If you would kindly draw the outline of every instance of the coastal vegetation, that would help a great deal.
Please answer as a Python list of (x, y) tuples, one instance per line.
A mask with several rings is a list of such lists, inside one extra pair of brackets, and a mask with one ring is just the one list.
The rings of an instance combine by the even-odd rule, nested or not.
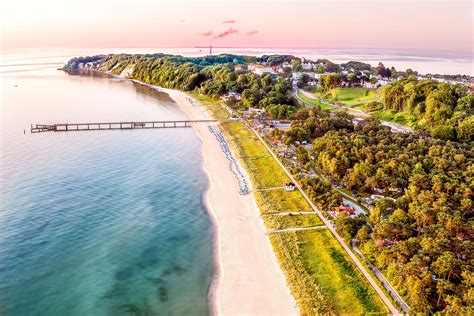
[(450, 84), (427, 80), (418, 81), (414, 76), (409, 78), (392, 82), (390, 85), (382, 88), (382, 97), (383, 109), (405, 114), (411, 115), (417, 119), (412, 125), (418, 130), (428, 131), (433, 137), (445, 140), (452, 140), (468, 142), (474, 141), (474, 120), (472, 119), (474, 112), (474, 96), (468, 92), (467, 87), (458, 84), (454, 85)]
[[(379, 198), (366, 217), (335, 219), (337, 230), (346, 240), (357, 239), (360, 248), (367, 258), (380, 269), (407, 302), (413, 312), (457, 314), (473, 314), (472, 235), (474, 157), (472, 146), (474, 134), (473, 97), (464, 85), (443, 83), (432, 80), (417, 80), (413, 71), (400, 72), (380, 66), (369, 70), (365, 64), (350, 64), (359, 71), (372, 71), (384, 78), (398, 74), (407, 78), (393, 81), (380, 90), (380, 98), (374, 90), (355, 88), (340, 89), (341, 83), (346, 80), (340, 66), (325, 60), (318, 61), (320, 67), (333, 72), (321, 76), (318, 92), (351, 106), (355, 106), (373, 114), (359, 124), (355, 124), (352, 116), (343, 111), (331, 112), (319, 103), (312, 109), (301, 109), (291, 94), (291, 82), (283, 76), (259, 75), (249, 72), (238, 72), (235, 67), (250, 60), (273, 65), (291, 61), (291, 68), (301, 70), (303, 66), (291, 56), (268, 56), (261, 60), (226, 55), (221, 59), (189, 58), (158, 54), (154, 55), (110, 55), (87, 59), (98, 70), (121, 74), (128, 70), (129, 77), (143, 82), (190, 92), (218, 119), (225, 120), (221, 125), (251, 177), (256, 200), (267, 227), (280, 228), (318, 226), (317, 221), (301, 216), (275, 215), (281, 213), (310, 211), (310, 208), (299, 191), (263, 190), (282, 186), (289, 178), (252, 131), (236, 120), (226, 120), (229, 116), (218, 103), (218, 98), (230, 93), (240, 94), (241, 98), (225, 104), (236, 111), (263, 110), (267, 117), (291, 119), (291, 129), (284, 131), (272, 129), (267, 138), (293, 148), (299, 167), (292, 168), (297, 178), (315, 204), (326, 212), (342, 201), (334, 185), (358, 194), (360, 203), (365, 197), (377, 194)], [(304, 314), (346, 312), (350, 306), (339, 300), (348, 300), (357, 312), (383, 312), (371, 289), (337, 248), (337, 243), (328, 232), (312, 230), (270, 234), (270, 239), (287, 277), (290, 287)], [(411, 126), (421, 134), (392, 133), (389, 127), (383, 126), (376, 116)], [(312, 170), (325, 179), (298, 177)], [(74, 60), (67, 64), (75, 68), (82, 61)], [(300, 146), (303, 142), (313, 145), (310, 149)]]
[(412, 310), (427, 313), (437, 311), (472, 311), (468, 289), (472, 287), (472, 246), (469, 235), (472, 230), (472, 190), (474, 154), (470, 145), (461, 143), (419, 137), (413, 134), (392, 133), (388, 127), (382, 126), (376, 118), (369, 119), (364, 127), (354, 127), (348, 117), (346, 128), (337, 128), (336, 119), (322, 115), (315, 116), (295, 115), (301, 120), (292, 122), (292, 128), (284, 134), (286, 139), (312, 141), (313, 148), (309, 154), (314, 158), (313, 167), (333, 181), (349, 189), (366, 195), (383, 193), (387, 198), (380, 199), (370, 211), (368, 219), (347, 219), (337, 222), (338, 231), (348, 239), (357, 238), (366, 257), (383, 270), (390, 281), (406, 298)]

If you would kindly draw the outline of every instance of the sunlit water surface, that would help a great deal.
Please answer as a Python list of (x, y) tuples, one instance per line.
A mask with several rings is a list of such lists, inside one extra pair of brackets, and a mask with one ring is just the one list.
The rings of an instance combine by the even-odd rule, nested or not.
[(114, 78), (72, 75), (56, 70), (67, 58), (53, 54), (31, 53), (24, 55), (10, 55), (3, 59), (0, 69), (1, 95), (0, 236), (0, 315), (204, 315), (209, 313), (207, 294), (213, 271), (211, 223), (202, 202), (203, 194), (207, 186), (207, 179), (202, 169), (201, 144), (192, 129), (169, 129), (29, 134), (30, 123), (45, 123), (184, 119), (184, 115), (167, 95), (128, 81)]

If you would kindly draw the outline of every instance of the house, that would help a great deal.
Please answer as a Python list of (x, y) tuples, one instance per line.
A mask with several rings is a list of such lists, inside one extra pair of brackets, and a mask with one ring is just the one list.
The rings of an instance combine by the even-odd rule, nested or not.
[(381, 188), (373, 187), (375, 188), (372, 188), (373, 191), (377, 193), (385, 193), (385, 189)]
[(369, 81), (364, 81), (362, 85), (365, 88), (370, 89), (374, 89), (378, 87), (378, 84), (376, 83), (372, 83)]
[(334, 208), (334, 210), (335, 216), (339, 217), (340, 216), (346, 215), (350, 216), (355, 215), (355, 208), (348, 205), (341, 205), (339, 206)]
[(303, 73), (299, 72), (296, 72), (292, 73), (292, 78), (294, 81), (298, 81), (301, 80)]
[(352, 122), (355, 128), (356, 127), (364, 127), (366, 125), (366, 121), (364, 119), (360, 118), (354, 118), (352, 121)]
[(313, 69), (313, 64), (308, 62), (308, 63), (303, 62), (301, 65), (303, 69), (303, 70), (308, 71), (314, 70)]
[(294, 191), (295, 189), (295, 184), (291, 182), (287, 183), (285, 185), (285, 190), (288, 191)]
[(395, 187), (391, 187), (390, 186), (389, 191), (392, 192), (402, 193), (404, 191), (400, 188), (395, 188), (397, 187), (393, 188)]
[(235, 72), (243, 72), (245, 69), (241, 66), (243, 65), (235, 65)]
[(221, 99), (225, 101), (228, 101), (234, 99), (236, 101), (240, 101), (242, 99), (242, 95), (240, 93), (230, 92), (228, 94), (221, 96)]
[(254, 67), (253, 72), (254, 73), (258, 75), (270, 74), (274, 74), (275, 72), (273, 67), (260, 65), (255, 65), (255, 69)]

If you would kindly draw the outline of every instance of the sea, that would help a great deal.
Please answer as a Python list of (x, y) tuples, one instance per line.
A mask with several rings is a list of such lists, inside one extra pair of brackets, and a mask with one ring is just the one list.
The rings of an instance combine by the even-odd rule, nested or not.
[[(71, 132), (30, 134), (30, 124), (167, 120), (182, 119), (186, 117), (168, 95), (131, 81), (101, 74), (87, 75), (58, 70), (70, 57), (112, 53), (147, 53), (160, 52), (192, 56), (208, 54), (206, 48), (128, 48), (74, 49), (49, 48), (1, 51), (0, 58), (0, 315), (206, 315), (210, 313), (209, 291), (214, 274), (213, 227), (203, 202), (208, 180), (202, 167), (201, 142), (191, 128), (142, 130)], [(338, 63), (356, 59), (376, 65), (380, 61), (400, 69), (410, 68), (421, 73), (473, 74), (472, 53), (432, 52), (369, 51), (334, 49), (213, 48), (213, 53), (230, 53), (252, 55), (275, 54), (292, 54), (312, 59), (327, 58)]]
[(130, 81), (103, 75), (70, 74), (57, 70), (71, 55), (48, 51), (20, 54), (3, 55), (0, 70), (1, 91), (0, 196), (0, 315), (209, 315), (208, 294), (214, 271), (213, 248), (213, 228), (202, 198), (209, 184), (202, 165), (201, 142), (191, 128), (115, 131), (98, 131), (30, 134), (30, 124), (172, 120), (187, 118), (168, 95)]

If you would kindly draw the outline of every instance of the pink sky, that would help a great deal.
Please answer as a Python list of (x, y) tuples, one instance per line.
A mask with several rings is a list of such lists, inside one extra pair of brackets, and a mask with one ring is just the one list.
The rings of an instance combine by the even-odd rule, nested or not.
[(386, 0), (370, 1), (335, 0), (331, 1), (278, 1), (262, 0), (258, 1), (236, 0), (222, 1), (178, 0), (171, 1), (163, 0), (72, 0), (68, 1), (52, 0), (35, 1), (31, 0), (16, 0), (0, 4), (2, 31), (1, 44), (3, 49), (49, 47), (190, 47), (205, 45), (240, 47), (353, 47), (472, 51), (473, 9), (471, 1), (447, 1), (409, 0), (393, 1)]

